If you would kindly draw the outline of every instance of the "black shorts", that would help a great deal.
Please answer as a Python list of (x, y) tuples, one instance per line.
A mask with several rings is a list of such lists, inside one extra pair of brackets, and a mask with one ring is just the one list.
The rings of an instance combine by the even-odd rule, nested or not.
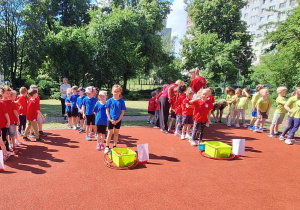
[(171, 112), (171, 118), (175, 118), (176, 120), (176, 116), (175, 112)]
[(268, 119), (268, 114), (267, 116), (266, 112), (260, 112), (260, 114), (261, 114), (263, 119)]
[(183, 115), (183, 119), (182, 124), (184, 125), (193, 124), (193, 115)]
[(68, 118), (72, 117), (72, 113), (71, 112), (67, 112), (67, 116)]
[(155, 115), (155, 111), (148, 111), (148, 114)]
[(120, 129), (121, 125), (121, 121), (120, 121), (115, 125), (112, 124), (111, 121), (108, 121), (107, 126), (109, 130), (115, 128), (116, 129)]
[(74, 107), (73, 107), (71, 111), (72, 117), (78, 117), (78, 108)]
[(91, 125), (89, 124), (95, 125), (95, 115), (93, 114), (91, 115), (86, 115), (86, 125)]
[(79, 115), (79, 119), (82, 120), (83, 118), (83, 114), (82, 113), (78, 113)]
[(106, 130), (107, 126), (105, 125), (97, 125), (97, 133), (100, 134), (101, 133), (102, 134), (106, 134)]

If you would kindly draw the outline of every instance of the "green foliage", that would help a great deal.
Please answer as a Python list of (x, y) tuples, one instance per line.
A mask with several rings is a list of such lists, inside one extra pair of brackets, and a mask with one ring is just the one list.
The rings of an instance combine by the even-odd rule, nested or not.
[(186, 8), (189, 14), (193, 23), (192, 27), (188, 30), (188, 34), (182, 42), (183, 46), (182, 55), (185, 58), (183, 67), (187, 69), (193, 68), (197, 66), (202, 68), (202, 75), (207, 78), (209, 83), (218, 83), (226, 81), (231, 82), (236, 82), (239, 74), (246, 76), (248, 75), (248, 69), (251, 64), (251, 49), (248, 43), (251, 37), (246, 31), (246, 25), (241, 19), (240, 9), (245, 5), (244, 1), (213, 0), (209, 1), (195, 0)]

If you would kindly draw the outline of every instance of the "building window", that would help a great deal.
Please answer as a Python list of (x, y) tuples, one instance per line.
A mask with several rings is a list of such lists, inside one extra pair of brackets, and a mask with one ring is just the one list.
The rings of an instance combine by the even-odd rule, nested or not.
[(262, 36), (262, 34), (257, 34), (257, 38), (263, 37)]
[(275, 2), (275, 0), (270, 0), (270, 3)]
[(263, 46), (269, 45), (268, 44), (268, 42), (263, 42)]
[(274, 19), (274, 15), (269, 15), (267, 19), (268, 20), (273, 20)]
[(267, 3), (266, 2), (266, 0), (263, 0), (263, 4)]
[(260, 23), (261, 22), (265, 21), (265, 17), (261, 17), (260, 19)]
[(249, 35), (255, 35), (255, 32), (253, 31), (249, 33), (251, 34)]
[(248, 17), (248, 13), (245, 13), (244, 16), (244, 18), (247, 18)]
[(279, 8), (283, 8), (286, 7), (286, 2), (282, 3), (279, 5)]
[(256, 7), (252, 8), (252, 11), (256, 11), (259, 10), (259, 7)]
[(266, 9), (264, 7), (261, 11), (261, 13), (264, 13)]
[(250, 19), (257, 19), (258, 17), (258, 15), (254, 15), (253, 17), (252, 15)]
[(256, 23), (252, 24), (250, 24), (249, 27), (255, 27), (256, 25)]
[(287, 13), (288, 16), (292, 14), (292, 10), (289, 10)]
[(279, 12), (278, 15), (279, 20), (280, 18), (284, 17), (285, 12), (284, 14), (284, 12)]
[(254, 3), (257, 3), (261, 0), (254, 0)]
[(271, 6), (270, 5), (269, 10), (275, 10), (275, 5)]
[(256, 41), (255, 46), (258, 46), (259, 44), (259, 42), (257, 42)]
[(292, 6), (296, 4), (296, 0), (291, 0), (290, 2), (290, 6)]

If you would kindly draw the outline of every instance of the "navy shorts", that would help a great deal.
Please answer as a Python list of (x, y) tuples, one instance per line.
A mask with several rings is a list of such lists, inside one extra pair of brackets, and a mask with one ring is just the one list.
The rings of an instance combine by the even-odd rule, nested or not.
[(115, 125), (110, 122), (112, 121), (108, 121), (107, 126), (109, 130), (114, 129), (112, 128), (119, 129), (120, 129), (121, 125), (121, 121), (120, 121)]
[(101, 133), (102, 134), (106, 134), (106, 130), (107, 126), (105, 125), (97, 125), (97, 133), (100, 134)]
[(175, 112), (171, 112), (171, 118), (175, 118), (176, 120), (176, 116)]
[(95, 125), (95, 115), (93, 114), (91, 115), (86, 115), (86, 125), (91, 125), (89, 124)]
[(80, 121), (81, 120), (83, 119), (83, 114), (82, 113), (78, 113)]
[(73, 107), (71, 111), (71, 113), (72, 117), (78, 117), (78, 109), (79, 108)]
[(185, 125), (189, 124), (193, 124), (193, 115), (183, 115), (183, 119), (182, 124)]
[(71, 112), (67, 112), (67, 116), (68, 118), (72, 117), (72, 113)]

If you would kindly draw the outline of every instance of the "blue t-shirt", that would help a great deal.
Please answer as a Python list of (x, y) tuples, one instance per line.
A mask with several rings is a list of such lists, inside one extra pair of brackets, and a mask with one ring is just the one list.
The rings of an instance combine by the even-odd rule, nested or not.
[(66, 97), (65, 101), (66, 108), (66, 112), (71, 112), (71, 106), (68, 106), (66, 103), (70, 103), (71, 101), (69, 97)]
[(91, 115), (93, 114), (93, 110), (97, 101), (97, 98), (93, 97), (91, 98), (85, 97), (83, 100), (82, 105), (86, 106), (85, 107), (85, 114), (87, 115)]
[(72, 94), (70, 98), (70, 99), (72, 103), (71, 107), (73, 108), (77, 108), (76, 104), (77, 100), (77, 98), (80, 96), (77, 94), (78, 95)]
[(106, 109), (106, 105), (104, 104), (99, 103), (101, 102), (97, 102), (95, 106), (93, 112), (95, 113), (96, 111), (96, 115), (95, 124), (98, 125), (107, 125), (107, 120)]
[[(82, 107), (83, 100), (86, 96), (85, 95), (82, 97), (79, 96), (77, 99), (76, 105), (81, 109)], [(80, 112), (78, 109), (78, 114)]]
[(126, 110), (125, 101), (121, 98), (118, 100), (113, 99), (115, 98), (111, 98), (107, 101), (106, 106), (108, 109), (109, 107), (109, 111), (111, 119), (115, 121), (118, 120), (122, 112), (122, 110)]

